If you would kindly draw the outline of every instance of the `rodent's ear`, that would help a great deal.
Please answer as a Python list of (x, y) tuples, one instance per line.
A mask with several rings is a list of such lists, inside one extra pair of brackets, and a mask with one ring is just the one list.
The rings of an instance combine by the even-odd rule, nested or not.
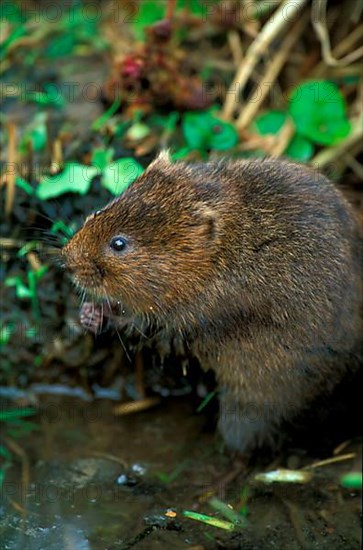
[(219, 239), (220, 233), (220, 224), (219, 213), (209, 205), (201, 202), (197, 204), (197, 208), (196, 212), (205, 230), (205, 236), (212, 242), (217, 243)]

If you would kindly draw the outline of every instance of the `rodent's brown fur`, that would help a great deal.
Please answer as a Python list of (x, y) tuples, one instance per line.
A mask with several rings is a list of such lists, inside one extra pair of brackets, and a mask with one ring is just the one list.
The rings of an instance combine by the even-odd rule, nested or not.
[[(133, 317), (155, 324), (170, 334), (182, 334), (205, 368), (214, 368), (220, 387), (221, 410), (219, 426), (227, 445), (242, 452), (273, 439), (278, 426), (304, 409), (318, 396), (330, 392), (349, 370), (355, 370), (361, 358), (360, 332), (361, 272), (358, 229), (349, 205), (330, 181), (309, 167), (278, 160), (219, 161), (202, 164), (171, 163), (163, 153), (126, 191), (98, 213), (90, 216), (80, 230), (63, 249), (63, 257), (77, 284), (99, 296), (122, 302)], [(109, 247), (111, 237), (122, 235), (129, 239), (129, 246), (124, 252), (116, 253)]]

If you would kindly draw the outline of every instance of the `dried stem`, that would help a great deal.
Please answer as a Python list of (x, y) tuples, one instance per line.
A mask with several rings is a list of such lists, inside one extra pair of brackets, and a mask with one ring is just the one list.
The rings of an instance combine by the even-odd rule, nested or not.
[(161, 400), (159, 397), (147, 397), (147, 398), (117, 405), (113, 409), (113, 414), (119, 416), (127, 415), (147, 410), (151, 408), (160, 404)]
[(165, 19), (172, 21), (174, 17), (176, 5), (176, 0), (168, 0), (167, 4), (166, 11)]
[[(272, 87), (281, 70), (284, 65), (292, 47), (298, 39), (305, 27), (308, 21), (308, 14), (304, 15), (291, 30), (281, 45), (281, 47), (274, 58), (268, 66), (267, 70), (260, 80), (260, 83), (251, 94), (247, 103), (237, 121), (237, 127), (240, 129), (247, 127), (254, 118)], [(258, 90), (260, 94), (256, 99), (257, 93)], [(261, 87), (261, 82), (264, 85)]]
[(248, 49), (245, 57), (242, 61), (233, 81), (228, 91), (223, 109), (222, 114), (225, 119), (231, 119), (238, 105), (238, 98), (243, 91), (248, 81), (260, 58), (265, 52), (272, 41), (294, 18), (307, 2), (307, 0), (285, 0), (278, 10), (276, 10)]
[[(14, 454), (18, 457), (21, 462), (21, 490), (20, 499), (22, 503), (26, 503), (27, 497), (27, 493), (30, 481), (30, 464), (29, 459), (27, 454), (13, 438), (6, 436), (5, 435), (4, 440), (6, 445), (10, 450)], [(21, 505), (16, 506), (19, 504), (13, 501), (12, 500), (12, 504), (25, 516), (27, 512), (25, 508)]]
[(287, 120), (283, 127), (278, 134), (276, 142), (271, 149), (270, 155), (273, 157), (280, 157), (286, 149), (292, 138), (295, 132), (294, 126), (291, 121), (292, 120)]
[(229, 47), (230, 47), (233, 59), (234, 62), (237, 67), (241, 64), (243, 57), (243, 50), (239, 34), (236, 30), (231, 30), (228, 34), (228, 39)]
[(336, 456), (316, 462), (306, 466), (301, 469), (304, 470), (308, 470), (316, 468), (320, 468), (320, 467), (329, 465), (333, 463), (336, 463), (348, 460), (350, 460), (356, 457), (358, 455), (355, 453), (346, 453), (348, 454)]
[[(332, 53), (335, 58), (343, 55), (350, 51), (356, 43), (361, 39), (363, 32), (363, 25), (359, 25), (348, 35), (334, 48)], [(317, 77), (321, 77), (325, 72), (327, 67), (323, 60), (317, 66), (313, 71), (312, 76)]]
[(16, 167), (16, 128), (15, 124), (8, 122), (8, 155), (6, 175), (6, 183), (7, 187), (5, 203), (5, 215), (10, 216), (13, 208), (15, 193)]
[(332, 53), (329, 32), (327, 26), (326, 16), (327, 0), (314, 0), (313, 2), (311, 14), (312, 23), (318, 38), (321, 44), (323, 61), (327, 66), (333, 66), (348, 65), (363, 56), (363, 46), (350, 53), (340, 60), (336, 59)]

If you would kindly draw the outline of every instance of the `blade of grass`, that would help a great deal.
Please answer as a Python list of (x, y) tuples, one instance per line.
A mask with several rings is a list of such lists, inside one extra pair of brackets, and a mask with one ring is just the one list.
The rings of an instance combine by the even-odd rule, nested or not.
[(121, 98), (116, 98), (110, 107), (97, 119), (93, 122), (91, 126), (92, 130), (100, 130), (111, 117), (116, 113), (119, 108), (121, 104)]

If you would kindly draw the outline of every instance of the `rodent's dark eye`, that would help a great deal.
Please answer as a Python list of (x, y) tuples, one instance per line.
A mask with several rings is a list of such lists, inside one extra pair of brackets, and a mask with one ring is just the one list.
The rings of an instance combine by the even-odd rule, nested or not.
[(126, 238), (122, 236), (116, 236), (111, 239), (110, 246), (114, 251), (119, 252), (124, 251), (127, 246), (128, 242)]

